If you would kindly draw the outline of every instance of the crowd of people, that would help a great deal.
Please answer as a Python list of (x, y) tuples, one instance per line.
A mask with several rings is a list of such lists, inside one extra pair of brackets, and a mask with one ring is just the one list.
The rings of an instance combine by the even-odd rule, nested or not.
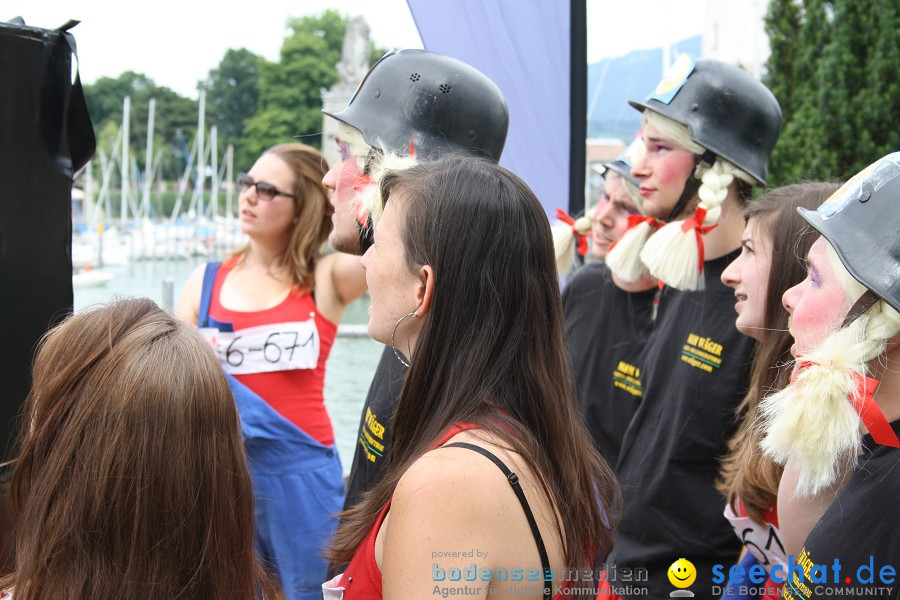
[[(46, 335), (37, 354), (12, 482), (17, 515), (15, 570), (0, 582), (4, 594), (17, 598), (176, 598), (401, 599), (426, 596), (581, 598), (752, 597), (819, 598), (851, 593), (865, 583), (855, 570), (864, 565), (886, 585), (882, 597), (899, 597), (893, 578), (900, 556), (900, 520), (889, 517), (900, 487), (900, 231), (900, 153), (884, 157), (846, 183), (801, 182), (765, 191), (769, 161), (782, 125), (778, 101), (764, 85), (736, 66), (709, 59), (679, 58), (648, 97), (630, 104), (642, 114), (641, 130), (623, 155), (607, 164), (604, 191), (587, 213), (553, 230), (541, 204), (522, 179), (499, 165), (510, 119), (503, 93), (484, 74), (456, 59), (421, 49), (388, 53), (374, 65), (345, 109), (328, 115), (339, 122), (339, 161), (329, 167), (317, 150), (302, 144), (274, 145), (238, 178), (240, 226), (249, 242), (224, 261), (200, 266), (187, 283), (174, 317), (147, 300), (122, 300), (78, 313)], [(346, 490), (323, 392), (326, 364), (344, 308), (368, 290), (370, 336), (386, 346), (364, 403)], [(815, 568), (845, 567), (822, 591)], [(584, 266), (570, 267), (575, 251), (588, 255)]]

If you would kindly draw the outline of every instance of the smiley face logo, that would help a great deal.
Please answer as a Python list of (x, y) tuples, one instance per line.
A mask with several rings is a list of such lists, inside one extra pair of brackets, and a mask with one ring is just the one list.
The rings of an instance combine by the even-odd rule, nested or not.
[(693, 584), (696, 578), (696, 570), (693, 564), (684, 558), (680, 558), (669, 567), (667, 574), (670, 582), (675, 588), (686, 588)]

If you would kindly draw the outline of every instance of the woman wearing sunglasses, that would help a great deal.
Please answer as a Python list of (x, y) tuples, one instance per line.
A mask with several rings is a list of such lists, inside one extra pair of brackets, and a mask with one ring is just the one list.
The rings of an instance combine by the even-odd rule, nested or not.
[(211, 263), (197, 269), (188, 282), (176, 310), (182, 318), (200, 326), (215, 349), (235, 393), (254, 480), (258, 548), (279, 577), (287, 599), (318, 598), (327, 567), (320, 554), (337, 524), (331, 516), (341, 510), (343, 495), (342, 472), (323, 395), (326, 361), (346, 305), (365, 291), (365, 277), (357, 257), (338, 253), (323, 255), (321, 250), (332, 228), (332, 209), (321, 181), (328, 168), (319, 151), (302, 144), (281, 144), (262, 153), (247, 174), (238, 176), (240, 226), (249, 242), (221, 264)]

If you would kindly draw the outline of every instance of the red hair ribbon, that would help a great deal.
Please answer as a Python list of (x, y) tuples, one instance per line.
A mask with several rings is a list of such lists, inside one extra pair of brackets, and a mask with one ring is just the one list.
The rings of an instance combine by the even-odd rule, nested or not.
[(575, 227), (575, 220), (569, 215), (561, 209), (558, 208), (556, 214), (557, 219), (571, 226), (573, 234), (577, 241), (577, 252), (583, 256), (587, 255), (588, 247), (586, 236), (578, 231)]
[(359, 224), (364, 227), (368, 227), (368, 213), (361, 204), (358, 208), (356, 215), (356, 219)]
[[(850, 399), (856, 412), (876, 443), (885, 446), (900, 448), (900, 441), (888, 422), (886, 418), (874, 399), (874, 393), (879, 385), (879, 381), (863, 375), (851, 369), (847, 369), (857, 389)], [(799, 360), (791, 378), (791, 384), (795, 381), (799, 373), (806, 368), (819, 364), (811, 361)]]
[(415, 150), (413, 142), (414, 136), (414, 134), (411, 134), (409, 140), (409, 155), (411, 158), (415, 158)]
[[(356, 175), (352, 187), (355, 192), (359, 193), (370, 185), (375, 185), (375, 181), (368, 175), (360, 173), (361, 174)], [(368, 223), (368, 212), (360, 202), (356, 215), (356, 219), (359, 224), (365, 227)]]
[(681, 227), (683, 232), (686, 233), (693, 229), (695, 233), (698, 252), (698, 271), (702, 273), (705, 260), (704, 244), (701, 236), (707, 234), (717, 227), (717, 223), (710, 226), (703, 226), (703, 222), (707, 213), (706, 209), (699, 207), (695, 210), (694, 214), (683, 222)]
[[(627, 219), (627, 226), (626, 231), (635, 227), (639, 224), (645, 222), (653, 229), (659, 229), (665, 225), (665, 222), (661, 221), (649, 216), (639, 215), (630, 215)], [(618, 240), (609, 246), (608, 251), (610, 251), (614, 248), (618, 241)]]

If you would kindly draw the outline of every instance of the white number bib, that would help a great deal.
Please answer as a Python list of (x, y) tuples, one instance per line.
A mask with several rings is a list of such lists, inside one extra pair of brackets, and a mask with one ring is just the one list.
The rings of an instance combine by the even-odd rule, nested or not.
[(771, 572), (772, 567), (780, 563), (786, 572), (787, 566), (787, 557), (783, 545), (780, 532), (775, 525), (768, 523), (764, 526), (756, 522), (748, 516), (739, 516), (734, 512), (730, 503), (725, 506), (724, 517), (729, 520), (738, 538), (757, 559), (767, 572)]
[(272, 372), (299, 369), (315, 369), (318, 364), (320, 349), (320, 339), (313, 317), (308, 320), (273, 324), (242, 329), (232, 332), (223, 332), (216, 328), (201, 328), (201, 332), (210, 343), (217, 355), (225, 371), (233, 375)]

